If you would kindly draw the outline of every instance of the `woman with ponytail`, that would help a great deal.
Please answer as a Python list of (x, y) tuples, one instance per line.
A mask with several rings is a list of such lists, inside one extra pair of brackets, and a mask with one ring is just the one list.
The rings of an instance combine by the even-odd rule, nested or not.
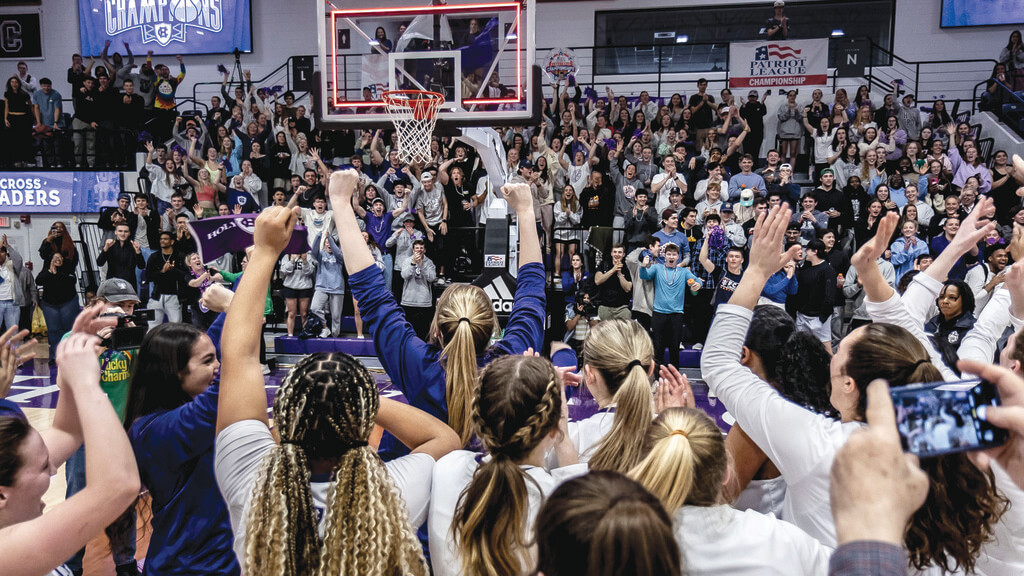
[[(458, 434), (464, 447), (469, 445), (473, 435), (470, 406), (475, 390), (479, 369), (497, 357), (541, 348), (544, 331), (545, 305), (545, 275), (536, 227), (520, 226), (519, 266), (514, 303), (501, 341), (490, 343), (499, 328), (491, 300), (480, 287), (460, 284), (449, 286), (439, 298), (427, 343), (418, 338), (392, 294), (387, 288), (358, 229), (352, 201), (359, 177), (353, 170), (331, 174), (329, 192), (336, 226), (353, 296), (358, 301), (366, 329), (372, 336), (383, 367), (411, 404), (448, 423)], [(527, 184), (508, 184), (501, 189), (504, 197), (522, 222), (534, 222), (531, 190)], [(387, 458), (403, 453), (386, 434), (381, 443), (381, 453)]]
[[(835, 530), (830, 509), (829, 474), (836, 452), (864, 422), (868, 383), (882, 378), (894, 387), (912, 383), (942, 380), (941, 361), (932, 347), (923, 343), (923, 331), (902, 313), (888, 316), (904, 325), (884, 323), (872, 312), (875, 323), (854, 330), (842, 340), (830, 366), (830, 402), (841, 415), (838, 422), (788, 401), (741, 363), (742, 341), (749, 328), (754, 304), (768, 277), (794, 257), (794, 252), (780, 253), (779, 247), (791, 212), (786, 206), (774, 208), (755, 228), (749, 268), (729, 304), (719, 308), (702, 360), (702, 370), (711, 391), (716, 394), (754, 442), (780, 470), (788, 485), (782, 516), (828, 546), (836, 545)], [(993, 526), (1005, 510), (1005, 500), (995, 492), (990, 474), (981, 473), (962, 454), (928, 460), (923, 468), (935, 467), (928, 501), (909, 524), (906, 540), (912, 566), (920, 570), (933, 566), (945, 571), (973, 572), (981, 553), (1006, 554), (991, 542)], [(869, 304), (903, 309), (898, 296), (885, 282), (875, 262), (884, 250), (899, 218), (894, 213), (880, 220), (878, 235), (859, 249), (852, 260), (863, 283)], [(953, 252), (977, 242), (987, 230), (984, 226), (975, 231), (972, 220), (950, 245)], [(954, 262), (960, 254), (947, 256)]]
[(721, 432), (707, 415), (695, 408), (670, 408), (663, 411), (650, 425), (645, 438), (647, 453), (642, 462), (628, 474), (654, 494), (674, 518), (676, 539), (681, 549), (685, 574), (827, 574), (831, 550), (792, 524), (754, 511), (740, 511), (730, 507), (722, 496), (729, 474), (728, 456)]
[(596, 471), (564, 483), (549, 496), (539, 513), (536, 523), (536, 539), (538, 550), (537, 572), (549, 576), (623, 576), (646, 575), (681, 576), (680, 551), (673, 534), (672, 521), (659, 500), (638, 483), (619, 473)]
[(428, 519), (430, 554), (435, 576), (473, 575), (506, 576), (526, 574), (534, 564), (532, 535), (534, 520), (543, 501), (563, 480), (586, 471), (585, 465), (570, 465), (550, 472), (544, 468), (545, 454), (554, 448), (561, 462), (572, 462), (575, 451), (564, 434), (568, 412), (561, 378), (549, 361), (534, 356), (516, 355), (499, 358), (484, 368), (471, 407), (474, 429), (489, 454), (482, 458), (475, 451), (459, 450), (439, 460), (434, 470)]
[(584, 344), (584, 380), (588, 389), (597, 402), (599, 409), (592, 417), (569, 423), (569, 435), (583, 462), (588, 462), (591, 469), (616, 471), (624, 474), (640, 461), (642, 450), (641, 438), (653, 418), (653, 399), (650, 377), (654, 369), (654, 349), (648, 334), (639, 323), (625, 320), (608, 320), (599, 323), (592, 328)]
[[(414, 528), (424, 522), (434, 461), (458, 446), (457, 437), (443, 423), (412, 407), (380, 398), (373, 377), (359, 361), (343, 353), (318, 353), (300, 360), (288, 375), (274, 400), (274, 418), (281, 444), (276, 443), (268, 427), (265, 384), (257, 359), (265, 294), (277, 260), (289, 240), (298, 217), (296, 209), (272, 206), (256, 219), (254, 251), (227, 314), (222, 339), (223, 366), (218, 406), (215, 468), (218, 484), (227, 504), (235, 537), (234, 546), (243, 573), (251, 575), (302, 576), (317, 574), (429, 574)], [(368, 442), (376, 423), (413, 449), (411, 454), (384, 465)]]

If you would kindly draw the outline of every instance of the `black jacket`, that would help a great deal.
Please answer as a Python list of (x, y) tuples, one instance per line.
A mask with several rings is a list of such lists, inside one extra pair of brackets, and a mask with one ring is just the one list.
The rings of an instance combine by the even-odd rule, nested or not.
[(836, 284), (837, 275), (833, 268), (825, 261), (813, 267), (807, 263), (797, 271), (798, 289), (795, 299), (795, 307), (796, 311), (807, 316), (816, 317), (823, 322), (827, 321), (833, 312), (835, 302)]
[(141, 252), (136, 252), (130, 241), (122, 243), (115, 239), (113, 244), (106, 250), (101, 250), (96, 260), (98, 265), (107, 265), (107, 278), (119, 278), (128, 282), (137, 290), (135, 269), (142, 269), (146, 266)]

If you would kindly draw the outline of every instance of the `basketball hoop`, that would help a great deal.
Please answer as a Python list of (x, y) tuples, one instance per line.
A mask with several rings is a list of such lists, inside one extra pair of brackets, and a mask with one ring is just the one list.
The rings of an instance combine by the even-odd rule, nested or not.
[(399, 157), (406, 163), (421, 162), (425, 164), (432, 159), (430, 148), (431, 138), (437, 118), (437, 112), (444, 100), (444, 95), (435, 92), (415, 90), (384, 91), (382, 96), (387, 112), (397, 131)]

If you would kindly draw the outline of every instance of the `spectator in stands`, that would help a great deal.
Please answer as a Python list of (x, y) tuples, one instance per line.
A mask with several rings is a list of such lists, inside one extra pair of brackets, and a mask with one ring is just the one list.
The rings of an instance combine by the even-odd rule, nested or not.
[(609, 257), (603, 260), (600, 269), (595, 276), (595, 283), (600, 291), (599, 300), (598, 315), (601, 320), (616, 318), (627, 320), (631, 317), (628, 305), (629, 301), (629, 295), (632, 289), (632, 278), (627, 267), (625, 267), (625, 250), (623, 245), (615, 243), (612, 247)]
[[(817, 209), (818, 202), (813, 193), (808, 193), (803, 196), (800, 201), (800, 205), (801, 211), (793, 213), (792, 222), (798, 222), (801, 227), (801, 237), (805, 242), (809, 242), (818, 238), (828, 228), (829, 220), (829, 216)], [(825, 258), (823, 253), (820, 258)]]
[(769, 40), (787, 40), (789, 33), (789, 25), (788, 18), (784, 13), (785, 2), (782, 0), (776, 0), (773, 5), (773, 16), (766, 21), (762, 33), (766, 35)]
[(1024, 46), (1020, 30), (1015, 30), (1010, 33), (1008, 43), (1001, 50), (998, 60), (999, 63), (1003, 64), (1009, 75), (1013, 80), (1013, 84), (1007, 84), (1013, 89), (1017, 91), (1024, 90)]
[(52, 254), (48, 261), (44, 263), (44, 269), (36, 276), (36, 285), (42, 291), (39, 301), (47, 327), (47, 337), (51, 351), (50, 358), (50, 365), (55, 365), (55, 352), (62, 336), (71, 330), (75, 318), (81, 309), (78, 299), (77, 284), (73, 267), (65, 267), (62, 253), (58, 251)]
[[(935, 255), (940, 254), (960, 231), (961, 218), (957, 215), (949, 216), (944, 216), (944, 221), (942, 225), (942, 233), (934, 237), (930, 242), (931, 253)], [(949, 274), (949, 279), (963, 280), (966, 275), (969, 264), (973, 263), (976, 259), (979, 253), (979, 247), (975, 245), (963, 256), (961, 256), (951, 268)]]
[(903, 155), (903, 151), (907, 142), (907, 133), (900, 125), (897, 116), (893, 115), (886, 118), (885, 128), (879, 135), (879, 142), (887, 147), (891, 147), (885, 158), (887, 164), (886, 168), (888, 172), (895, 172), (897, 167), (897, 162)]
[(659, 219), (653, 207), (647, 205), (648, 197), (647, 190), (640, 188), (634, 194), (634, 203), (627, 214), (624, 225), (625, 230), (624, 236), (627, 255), (636, 249), (646, 246), (646, 238), (658, 230)]
[(401, 274), (403, 281), (401, 300), (401, 305), (409, 321), (418, 337), (422, 339), (427, 337), (433, 316), (434, 300), (432, 287), (436, 276), (435, 266), (430, 258), (426, 256), (425, 243), (422, 238), (417, 238), (412, 241), (412, 255), (404, 259), (401, 264)]
[(197, 244), (188, 226), (188, 222), (193, 219), (190, 212), (184, 212), (175, 216), (174, 224), (175, 244), (175, 249), (182, 254), (187, 255), (194, 253), (197, 249)]
[(179, 295), (188, 277), (188, 269), (185, 262), (185, 255), (175, 249), (175, 236), (169, 231), (159, 231), (159, 251), (151, 254), (146, 264), (146, 277), (152, 288), (148, 306), (155, 313), (154, 326), (165, 322), (182, 322), (182, 308)]
[(43, 262), (43, 267), (48, 269), (55, 254), (62, 254), (62, 260), (59, 271), (74, 274), (78, 261), (78, 254), (70, 234), (63, 221), (56, 221), (51, 226), (47, 236), (40, 245), (39, 254)]
[(10, 157), (14, 160), (14, 168), (22, 168), (28, 165), (34, 165), (35, 149), (32, 138), (34, 117), (32, 101), (30, 93), (24, 87), (18, 75), (9, 78), (5, 86), (4, 99), (4, 123), (7, 129), (6, 143), (9, 147)]
[(811, 332), (825, 346), (827, 353), (832, 354), (830, 318), (833, 312), (837, 282), (837, 273), (823, 258), (825, 251), (824, 243), (816, 239), (809, 242), (805, 247), (805, 262), (798, 272), (798, 291), (795, 298), (796, 319), (798, 328)]
[(86, 168), (96, 161), (96, 130), (99, 126), (100, 112), (95, 85), (96, 80), (89, 75), (81, 80), (81, 86), (73, 93), (73, 99), (75, 114), (72, 123), (75, 153), (79, 167)]
[[(314, 294), (310, 306), (310, 310), (324, 326), (319, 337), (339, 336), (341, 332), (345, 285), (343, 275), (343, 266), (342, 253), (335, 237), (336, 231), (329, 233), (323, 233), (316, 236), (310, 254), (317, 268)], [(327, 308), (332, 316), (328, 325), (326, 314)]]
[[(653, 233), (654, 237), (659, 239), (662, 248), (670, 244), (678, 246), (680, 251), (679, 258), (680, 265), (684, 267), (690, 265), (691, 255), (691, 244), (687, 238), (686, 234), (678, 229), (678, 226), (680, 214), (669, 207), (662, 212), (662, 229)], [(664, 255), (660, 253), (654, 255), (656, 261), (663, 262)], [(686, 209), (693, 211), (692, 214), (696, 214), (693, 209)]]
[(308, 253), (285, 255), (280, 263), (280, 274), (284, 277), (282, 293), (285, 301), (286, 311), (286, 329), (288, 336), (293, 336), (296, 332), (302, 333), (304, 329), (312, 295), (316, 269), (314, 264), (308, 257)]
[(708, 82), (705, 78), (700, 78), (697, 82), (697, 88), (698, 92), (690, 97), (689, 106), (691, 113), (690, 127), (695, 131), (695, 137), (697, 142), (704, 142), (707, 134), (712, 125), (713, 113), (712, 107), (714, 106), (716, 100), (712, 96), (706, 93)]
[(35, 116), (35, 135), (40, 145), (42, 159), (44, 168), (63, 167), (62, 155), (63, 151), (62, 141), (63, 137), (61, 131), (67, 127), (64, 125), (62, 95), (53, 89), (51, 79), (43, 77), (39, 82), (39, 89), (32, 94), (33, 111)]
[(118, 195), (117, 205), (112, 207), (101, 208), (97, 227), (104, 231), (103, 238), (105, 240), (114, 237), (114, 231), (117, 224), (122, 223), (127, 223), (133, 236), (136, 230), (138, 217), (130, 208), (132, 199), (130, 194), (126, 193), (122, 193)]
[[(978, 193), (983, 194), (987, 194), (992, 187), (992, 173), (984, 163), (975, 146), (964, 147), (963, 160), (959, 161), (954, 161), (955, 170), (952, 182), (954, 186), (963, 188), (968, 178), (975, 176), (979, 179)], [(956, 149), (951, 147), (951, 153)], [(953, 157), (959, 158), (958, 154)]]
[(170, 205), (166, 208), (161, 217), (161, 229), (174, 232), (176, 228), (176, 219), (178, 215), (185, 215), (188, 220), (194, 220), (195, 216), (185, 207), (185, 195), (179, 190), (174, 190), (170, 198)]
[(720, 214), (721, 209), (723, 202), (721, 196), (721, 183), (713, 182), (707, 185), (705, 199), (698, 203), (696, 207), (697, 215), (697, 224), (702, 225), (707, 217), (712, 214)]
[(745, 140), (744, 150), (755, 159), (759, 158), (760, 151), (764, 138), (764, 118), (767, 112), (764, 102), (771, 93), (770, 89), (765, 91), (764, 95), (758, 101), (758, 90), (751, 90), (748, 94), (748, 99), (739, 109), (740, 117), (746, 121), (750, 131)]
[(979, 110), (986, 110), (991, 111), (997, 115), (1001, 114), (1003, 105), (1012, 102), (1013, 98), (1009, 89), (1013, 82), (1012, 78), (1008, 75), (1006, 65), (999, 63), (994, 66), (991, 76), (986, 85), (986, 89), (981, 96), (979, 106)]
[(157, 78), (154, 83), (155, 93), (154, 107), (157, 113), (153, 133), (158, 139), (164, 140), (169, 136), (171, 128), (177, 115), (175, 98), (176, 90), (185, 77), (186, 71), (182, 58), (179, 54), (176, 58), (179, 64), (179, 72), (175, 77), (171, 77), (169, 68), (163, 64), (158, 64), (153, 68)]
[(447, 224), (449, 211), (447, 199), (441, 187), (436, 185), (433, 174), (425, 170), (419, 178), (420, 184), (412, 195), (417, 198), (415, 208), (420, 224), (426, 235), (428, 256), (439, 263), (439, 272), (436, 279), (438, 285), (445, 285), (445, 264), (448, 260), (445, 243), (448, 232)]
[(669, 364), (679, 367), (679, 351), (683, 336), (685, 296), (688, 289), (695, 296), (701, 288), (701, 283), (691, 271), (679, 262), (680, 250), (676, 244), (670, 243), (663, 247), (664, 263), (658, 263), (652, 254), (645, 254), (639, 274), (641, 280), (654, 282), (654, 299), (651, 326), (656, 361), (660, 362), (663, 358), (665, 348), (667, 347)]
[[(691, 258), (689, 266), (691, 270), (701, 283), (700, 291), (690, 299), (691, 305), (687, 307), (690, 331), (689, 338), (694, 343), (694, 349), (701, 349), (710, 324), (712, 313), (712, 303), (716, 286), (716, 278), (698, 258)], [(732, 243), (726, 235), (720, 214), (710, 213), (703, 220), (703, 234), (690, 245), (691, 255), (700, 255), (707, 244), (706, 260), (712, 264), (712, 269), (725, 269), (728, 252)], [(699, 230), (699, 225), (693, 228)]]
[(739, 161), (740, 173), (736, 174), (730, 178), (728, 185), (729, 194), (727, 200), (734, 202), (739, 201), (744, 190), (751, 190), (755, 196), (761, 196), (767, 194), (767, 184), (762, 176), (752, 171), (754, 165), (755, 157), (750, 154), (744, 154)]
[(928, 243), (919, 237), (919, 224), (914, 221), (904, 221), (901, 228), (901, 236), (890, 246), (891, 256), (891, 263), (895, 270), (895, 278), (902, 278), (904, 274), (914, 269), (914, 265), (918, 256), (929, 253)]
[(790, 90), (787, 94), (787, 101), (781, 105), (777, 113), (778, 124), (777, 131), (780, 144), (782, 160), (795, 166), (800, 140), (803, 134), (802, 119), (803, 121), (802, 111), (798, 108), (796, 100), (797, 94), (796, 90)]
[(145, 268), (146, 264), (142, 256), (141, 248), (135, 240), (130, 240), (130, 229), (127, 223), (121, 223), (115, 227), (115, 238), (107, 239), (95, 261), (100, 266), (107, 265), (106, 279), (118, 278), (124, 280), (130, 284), (134, 293), (137, 281), (135, 269)]

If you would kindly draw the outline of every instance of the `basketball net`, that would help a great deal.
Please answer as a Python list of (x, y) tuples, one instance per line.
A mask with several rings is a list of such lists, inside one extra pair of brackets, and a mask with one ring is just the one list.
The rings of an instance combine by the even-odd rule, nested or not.
[(435, 92), (415, 90), (384, 91), (382, 97), (389, 117), (396, 129), (398, 141), (398, 154), (401, 160), (410, 164), (418, 162), (426, 164), (433, 158), (430, 149), (431, 137), (435, 126), (438, 110), (444, 99), (443, 95)]

